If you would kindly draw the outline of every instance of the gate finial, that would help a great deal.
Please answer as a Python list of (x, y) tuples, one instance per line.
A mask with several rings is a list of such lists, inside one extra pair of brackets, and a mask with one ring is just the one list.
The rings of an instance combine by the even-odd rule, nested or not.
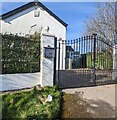
[(95, 36), (97, 36), (97, 34), (95, 33), (92, 34)]

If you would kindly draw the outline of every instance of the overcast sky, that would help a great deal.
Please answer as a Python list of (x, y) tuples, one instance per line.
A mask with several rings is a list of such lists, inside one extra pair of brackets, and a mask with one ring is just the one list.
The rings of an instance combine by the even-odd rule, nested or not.
[[(54, 13), (64, 21), (68, 24), (67, 33), (67, 39), (75, 39), (82, 36), (86, 29), (85, 30), (86, 26), (85, 21), (87, 21), (91, 19), (91, 17), (95, 15), (96, 13), (97, 3), (95, 2), (44, 2), (43, 4)], [(27, 4), (23, 2), (9, 2), (11, 3), (6, 2), (2, 2), (2, 11), (0, 11), (0, 14), (6, 13), (7, 12), (24, 4)]]

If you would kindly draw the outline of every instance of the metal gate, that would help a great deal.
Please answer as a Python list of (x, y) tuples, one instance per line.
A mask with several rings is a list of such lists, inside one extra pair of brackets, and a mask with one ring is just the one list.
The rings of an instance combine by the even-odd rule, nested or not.
[(91, 35), (93, 36), (87, 36), (79, 38), (80, 39), (68, 40), (59, 42), (59, 49), (58, 66), (63, 63), (61, 63), (60, 58), (62, 55), (63, 51), (60, 49), (65, 47), (62, 46), (65, 46), (66, 50), (64, 50), (65, 54), (66, 52), (65, 63), (65, 69), (58, 68), (56, 75), (57, 75), (56, 82), (59, 88), (65, 88), (80, 87), (97, 85), (106, 84), (115, 82), (115, 81), (112, 75), (114, 70), (113, 69), (113, 43), (110, 41), (106, 41), (100, 37), (99, 37), (95, 34)]

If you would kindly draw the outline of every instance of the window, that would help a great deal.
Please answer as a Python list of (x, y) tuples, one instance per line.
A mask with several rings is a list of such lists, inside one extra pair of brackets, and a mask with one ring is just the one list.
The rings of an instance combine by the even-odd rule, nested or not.
[(40, 15), (40, 11), (39, 10), (35, 10), (34, 13), (34, 17), (39, 17)]

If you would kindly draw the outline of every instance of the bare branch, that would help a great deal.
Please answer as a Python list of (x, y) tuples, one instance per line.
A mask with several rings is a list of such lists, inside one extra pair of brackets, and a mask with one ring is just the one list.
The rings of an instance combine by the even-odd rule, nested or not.
[(105, 3), (103, 5), (99, 4), (98, 3), (97, 12), (96, 16), (95, 16), (92, 18), (91, 19), (89, 22), (86, 22), (87, 28), (86, 34), (91, 34), (95, 32), (99, 35), (105, 39), (105, 41), (112, 42), (115, 34), (115, 4), (114, 2), (110, 3), (112, 2), (109, 2)]

